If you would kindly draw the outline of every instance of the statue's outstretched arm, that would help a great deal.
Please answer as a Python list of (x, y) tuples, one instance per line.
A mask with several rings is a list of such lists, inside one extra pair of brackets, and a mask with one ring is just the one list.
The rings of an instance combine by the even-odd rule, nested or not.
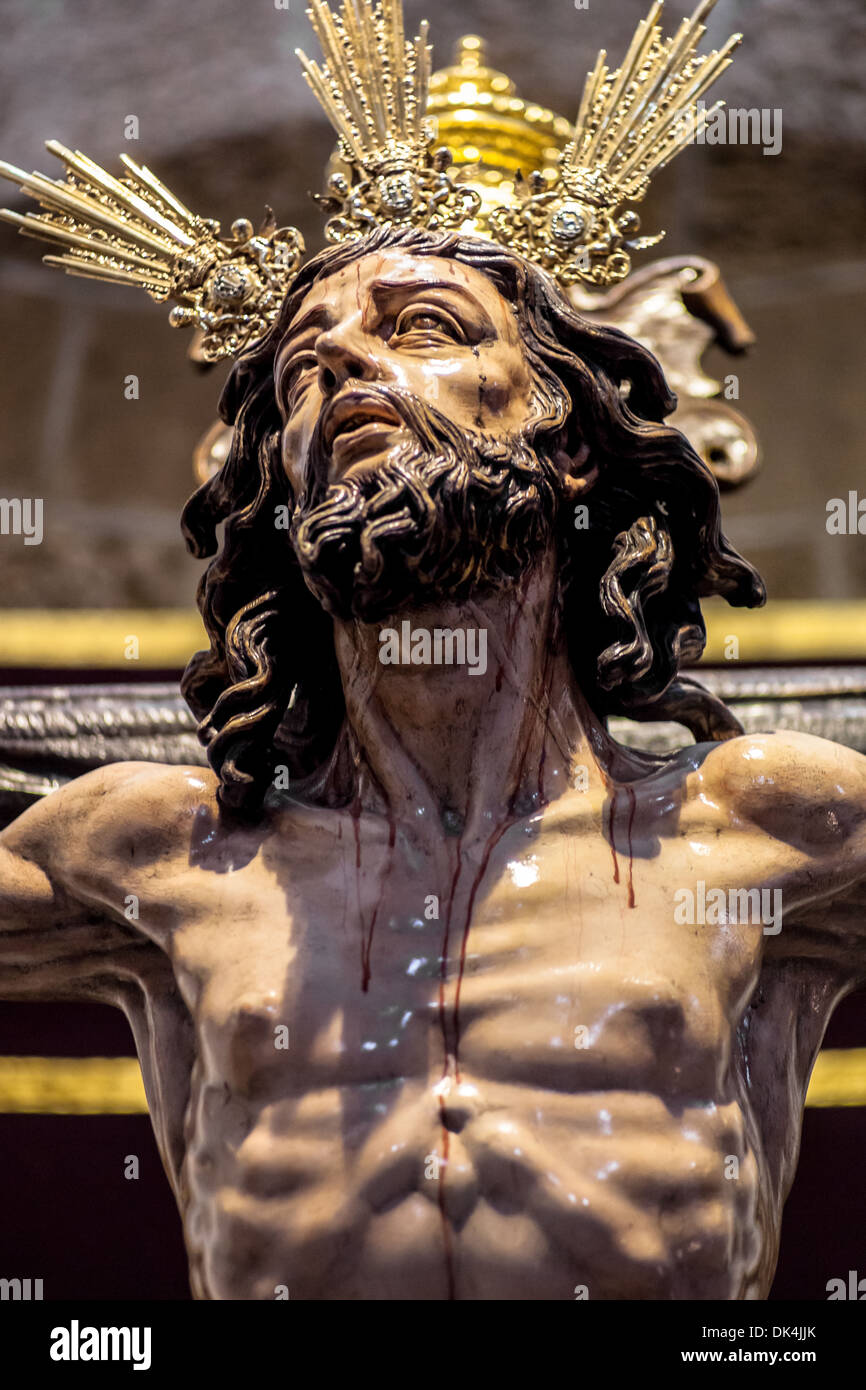
[[(96, 903), (76, 894), (76, 866), (85, 881), (90, 857), (81, 832), (87, 803), (99, 798), (99, 787), (105, 776), (101, 769), (55, 792), (27, 810), (0, 833), (0, 995), (6, 999), (100, 998), (108, 975), (128, 973), (121, 963), (130, 952), (137, 957), (143, 947), (152, 948), (133, 927), (102, 913)], [(112, 969), (106, 970), (108, 958), (113, 961)]]

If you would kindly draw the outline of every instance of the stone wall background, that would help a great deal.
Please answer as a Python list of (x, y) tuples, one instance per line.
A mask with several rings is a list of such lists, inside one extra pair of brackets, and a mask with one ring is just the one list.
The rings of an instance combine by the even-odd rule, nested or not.
[[(719, 261), (730, 289), (758, 335), (758, 348), (735, 364), (714, 350), (705, 361), (712, 374), (739, 373), (741, 407), (761, 433), (764, 471), (746, 490), (725, 500), (730, 536), (767, 575), (771, 596), (830, 598), (859, 597), (866, 582), (864, 537), (829, 537), (825, 530), (826, 500), (858, 488), (864, 497), (862, 359), (866, 293), (864, 142), (866, 138), (866, 6), (858, 0), (721, 0), (710, 24), (714, 42), (741, 28), (747, 39), (718, 89), (731, 105), (782, 108), (783, 152), (773, 159), (754, 146), (687, 150), (656, 182), (643, 221), (668, 227), (662, 254), (696, 252)], [(0, 226), (0, 495), (45, 498), (45, 539), (39, 547), (0, 537), (0, 603), (7, 606), (158, 606), (191, 604), (200, 567), (184, 551), (177, 516), (192, 484), (190, 458), (194, 444), (213, 418), (225, 368), (199, 375), (186, 360), (187, 337), (166, 327), (165, 311), (139, 294), (68, 278), (41, 266), (39, 245)], [(14, 164), (55, 174), (41, 141), (51, 135), (113, 167), (122, 148), (155, 169), (193, 208), (228, 221), (242, 214), (257, 220), (266, 201), (318, 247), (321, 223), (305, 192), (318, 186), (333, 141), (292, 55), (297, 45), (316, 51), (301, 0), (282, 11), (266, 0), (0, 0), (0, 154)], [(408, 23), (430, 18), (436, 66), (445, 65), (460, 34), (476, 31), (487, 39), (489, 61), (515, 78), (520, 92), (573, 118), (585, 71), (602, 45), (617, 60), (649, 0), (591, 0), (583, 11), (570, 0), (407, 1)], [(124, 400), (123, 379), (132, 372), (140, 378), (140, 400)], [(139, 117), (140, 140), (124, 141), (124, 118)], [(22, 208), (17, 189), (2, 186), (4, 205)], [(670, 0), (669, 24), (685, 13), (685, 4)]]

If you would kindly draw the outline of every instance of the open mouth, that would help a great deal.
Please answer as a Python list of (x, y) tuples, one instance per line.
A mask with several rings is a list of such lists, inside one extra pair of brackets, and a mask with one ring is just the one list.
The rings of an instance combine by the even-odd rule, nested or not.
[(387, 402), (370, 393), (359, 391), (351, 391), (335, 399), (330, 408), (324, 430), (324, 444), (336, 462), (340, 463), (375, 444), (377, 439), (392, 432), (403, 423), (396, 409)]

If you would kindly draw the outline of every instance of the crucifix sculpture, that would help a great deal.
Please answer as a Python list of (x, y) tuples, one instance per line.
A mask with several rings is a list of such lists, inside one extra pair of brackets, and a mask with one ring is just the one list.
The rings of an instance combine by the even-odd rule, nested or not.
[[(303, 265), (295, 231), (236, 223), (229, 237), (190, 213), (141, 165), (120, 181), (63, 147), (67, 183), (12, 173), (49, 211), (13, 221), (64, 246), (67, 270), (141, 283), (201, 328), (204, 355), (237, 357), (220, 404), (234, 434), (228, 461), (187, 503), (183, 529), (195, 554), (211, 557), (198, 597), (211, 645), (192, 659), (183, 681), (211, 769), (120, 763), (77, 779), (23, 814), (0, 836), (0, 989), (7, 997), (101, 999), (123, 1007), (134, 1031), (156, 1136), (182, 1215), (195, 1296), (214, 1299), (763, 1298), (770, 1288), (809, 1074), (833, 1006), (866, 975), (861, 912), (866, 848), (866, 759), (806, 734), (744, 735), (725, 706), (679, 672), (704, 646), (700, 599), (718, 593), (737, 606), (763, 603), (761, 579), (721, 534), (717, 482), (683, 435), (664, 421), (676, 403), (652, 354), (621, 332), (580, 317), (565, 293), (571, 284), (609, 285), (627, 274), (637, 215), (618, 211), (681, 146), (678, 121), (725, 66), (728, 53), (696, 56), (706, 4), (674, 39), (662, 39), (655, 5), (619, 71), (597, 63), (557, 173), (518, 184), (493, 208), (496, 180), (449, 168), (426, 123), (427, 39), (406, 43), (397, 4), (313, 8), (327, 63), (304, 65), (341, 139), (328, 197), (330, 247)], [(668, 757), (618, 746), (606, 728), (611, 713), (685, 722), (697, 743)]]

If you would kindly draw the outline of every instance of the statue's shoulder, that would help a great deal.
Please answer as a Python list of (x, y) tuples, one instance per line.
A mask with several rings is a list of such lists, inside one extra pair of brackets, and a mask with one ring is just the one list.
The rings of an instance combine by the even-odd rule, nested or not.
[(731, 815), (792, 843), (825, 843), (866, 824), (866, 756), (847, 747), (806, 733), (781, 730), (775, 733), (742, 735), (711, 747), (696, 765), (693, 775), (701, 795), (727, 816)]
[(178, 841), (184, 826), (190, 827), (197, 815), (217, 815), (217, 780), (209, 769), (144, 762), (119, 762), (89, 772), (60, 787), (24, 812), (5, 832), (4, 838), (20, 841), (23, 852), (41, 860), (57, 858), (65, 852), (103, 854), (121, 838), (134, 842), (136, 837), (146, 836), (151, 845), (164, 836), (167, 845)]
[(211, 809), (216, 809), (217, 779), (209, 768), (146, 762), (116, 762), (88, 773), (67, 784), (59, 793), (70, 806), (74, 803), (82, 812), (114, 814), (122, 809), (133, 817), (145, 819), (149, 824), (156, 820), (170, 821), (178, 817), (184, 817), (204, 805)]
[(766, 734), (747, 734), (713, 745), (701, 762), (700, 773), (704, 780), (739, 791), (754, 787), (796, 790), (801, 796), (824, 793), (829, 786), (835, 786), (840, 775), (848, 780), (852, 793), (866, 786), (866, 757), (849, 747), (803, 732), (780, 731)]

